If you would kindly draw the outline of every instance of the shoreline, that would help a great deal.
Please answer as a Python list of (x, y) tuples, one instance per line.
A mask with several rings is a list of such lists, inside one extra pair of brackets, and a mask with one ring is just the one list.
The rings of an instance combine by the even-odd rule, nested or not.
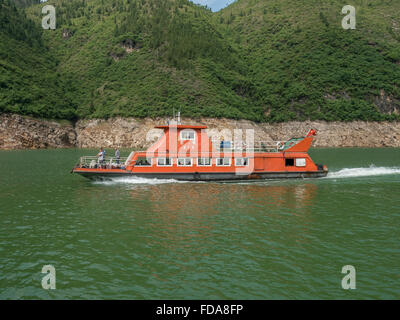
[[(122, 148), (145, 149), (157, 140), (162, 131), (153, 127), (167, 122), (167, 118), (160, 118), (152, 119), (122, 118), (78, 120), (74, 125), (66, 121), (62, 121), (38, 119), (14, 114), (0, 114), (0, 150), (39, 149), (74, 148), (110, 148), (117, 147)], [(243, 133), (248, 129), (254, 130), (254, 139), (269, 142), (286, 140), (296, 136), (305, 136), (309, 129), (313, 128), (317, 130), (317, 135), (311, 147), (316, 148), (343, 147), (377, 148), (384, 147), (400, 148), (400, 122), (366, 122), (362, 121), (344, 122), (309, 121), (294, 121), (282, 123), (257, 123), (246, 120), (236, 120), (221, 118), (202, 118), (198, 119), (182, 118), (182, 123), (207, 125), (209, 134), (217, 136), (224, 134), (235, 136), (234, 130), (241, 129)]]

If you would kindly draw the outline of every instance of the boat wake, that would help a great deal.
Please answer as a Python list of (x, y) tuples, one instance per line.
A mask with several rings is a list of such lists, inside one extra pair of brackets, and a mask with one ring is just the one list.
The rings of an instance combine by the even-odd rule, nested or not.
[(180, 181), (172, 179), (160, 179), (152, 178), (154, 179), (149, 178), (133, 177), (122, 177), (120, 178), (113, 178), (109, 180), (93, 181), (94, 184), (109, 185), (125, 184), (146, 185), (156, 185), (160, 184), (177, 183), (185, 183), (189, 181)]
[(327, 178), (346, 178), (359, 177), (376, 176), (385, 175), (400, 174), (400, 167), (376, 167), (372, 165), (370, 167), (358, 168), (345, 168), (335, 172), (329, 172), (327, 176)]
[[(400, 167), (376, 167), (372, 164), (370, 167), (350, 168), (345, 168), (338, 171), (333, 172), (329, 172), (325, 179), (352, 178), (357, 177), (379, 176), (383, 175), (387, 175), (400, 174)], [(173, 179), (142, 178), (140, 177), (121, 177), (119, 178), (113, 178), (109, 180), (95, 181), (92, 182), (93, 184), (108, 185), (129, 184), (134, 185), (157, 185), (161, 184), (184, 183), (199, 183), (201, 182), (185, 181), (181, 181)], [(241, 183), (242, 184), (255, 183), (246, 181)]]

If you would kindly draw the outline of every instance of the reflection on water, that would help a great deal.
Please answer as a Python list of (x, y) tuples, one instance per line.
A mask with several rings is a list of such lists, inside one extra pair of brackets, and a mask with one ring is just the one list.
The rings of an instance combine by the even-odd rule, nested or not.
[[(253, 223), (258, 220), (258, 216), (269, 217), (269, 227), (278, 230), (287, 227), (278, 221), (283, 212), (289, 216), (297, 216), (295, 223), (300, 232), (287, 233), (286, 230), (281, 230), (292, 243), (304, 241), (311, 218), (309, 209), (312, 205), (317, 191), (316, 185), (309, 183), (296, 183), (285, 185), (251, 184), (225, 184), (211, 183), (209, 184), (174, 184), (166, 186), (162, 185), (150, 185), (146, 187), (146, 200), (150, 205), (145, 209), (147, 213), (153, 213), (148, 226), (149, 232), (146, 243), (150, 247), (159, 247), (173, 255), (182, 255), (194, 259), (198, 254), (209, 255), (207, 251), (201, 250), (214, 246), (218, 239), (221, 226), (228, 231), (223, 237), (235, 237), (239, 234), (243, 235), (243, 229), (253, 234), (254, 230)], [(142, 199), (144, 186), (130, 186), (130, 195), (134, 200)], [(235, 245), (243, 249), (247, 248), (238, 241)], [(262, 237), (268, 238), (268, 234), (264, 229)], [(245, 212), (245, 218), (240, 217)]]
[[(396, 150), (370, 151), (343, 149), (318, 151), (312, 158), (330, 159), (329, 167), (334, 169), (328, 178), (298, 180), (231, 183), (178, 183), (173, 181), (137, 179), (94, 183), (59, 168), (69, 168), (79, 155), (79, 150), (50, 150), (1, 153), (4, 173), (0, 187), (0, 298), (71, 298), (196, 299), (357, 298), (398, 298), (399, 292), (394, 285), (399, 273), (397, 228), (400, 222), (400, 184), (399, 165), (394, 159), (400, 155)], [(345, 292), (340, 288), (341, 266), (353, 264), (357, 270), (357, 290), (351, 293)], [(40, 289), (41, 269), (44, 264), (54, 264), (57, 272), (57, 290), (50, 292)], [(373, 157), (376, 168), (363, 163), (366, 156)], [(27, 157), (32, 160), (31, 168), (24, 165)]]
[(289, 183), (285, 185), (274, 185), (250, 183), (245, 185), (238, 183), (234, 184), (212, 183), (206, 183), (198, 184), (194, 183), (182, 184), (171, 184), (166, 188), (160, 185), (138, 186), (130, 187), (130, 194), (133, 199), (140, 199), (143, 195), (143, 189), (147, 190), (147, 200), (151, 201), (152, 209), (159, 212), (163, 212), (167, 211), (177, 214), (181, 211), (195, 214), (199, 211), (200, 213), (209, 212), (215, 210), (221, 202), (227, 204), (234, 199), (242, 201), (242, 206), (262, 206), (270, 208), (283, 207), (299, 209), (312, 205), (317, 189), (316, 185), (309, 183)]

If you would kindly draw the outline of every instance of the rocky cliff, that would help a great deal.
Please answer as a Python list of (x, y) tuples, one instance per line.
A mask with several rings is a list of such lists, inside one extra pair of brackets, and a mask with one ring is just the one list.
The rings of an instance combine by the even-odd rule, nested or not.
[(63, 148), (76, 146), (76, 133), (74, 127), (70, 124), (64, 124), (54, 121), (43, 120), (12, 114), (0, 114), (0, 149), (28, 149), (51, 148)]
[[(88, 120), (80, 120), (74, 125), (23, 117), (18, 115), (2, 114), (0, 118), (0, 149), (51, 148), (58, 148), (75, 147), (86, 148), (113, 147), (117, 146), (121, 148), (145, 148), (155, 141), (162, 131), (153, 127), (157, 125), (166, 123), (166, 119), (153, 119), (117, 118), (105, 120), (96, 119)], [(273, 124), (257, 123), (245, 120), (217, 119), (203, 118), (201, 119), (183, 119), (182, 123), (195, 124), (206, 124), (209, 129), (209, 134), (219, 138), (225, 133), (234, 135), (234, 129), (254, 129), (255, 140), (270, 141), (285, 140), (295, 136), (304, 136), (310, 128), (317, 129), (318, 133), (313, 143), (313, 147), (400, 147), (400, 122), (333, 122), (313, 121), (278, 123)]]

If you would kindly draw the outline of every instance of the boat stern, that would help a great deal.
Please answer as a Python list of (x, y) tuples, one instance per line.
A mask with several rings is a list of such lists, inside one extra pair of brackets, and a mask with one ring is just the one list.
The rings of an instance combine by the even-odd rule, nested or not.
[(94, 180), (107, 180), (118, 177), (123, 177), (131, 175), (131, 171), (126, 169), (126, 164), (129, 158), (107, 158), (101, 161), (98, 160), (97, 157), (85, 156), (81, 157), (79, 161), (71, 171), (71, 173), (78, 174), (86, 178)]

